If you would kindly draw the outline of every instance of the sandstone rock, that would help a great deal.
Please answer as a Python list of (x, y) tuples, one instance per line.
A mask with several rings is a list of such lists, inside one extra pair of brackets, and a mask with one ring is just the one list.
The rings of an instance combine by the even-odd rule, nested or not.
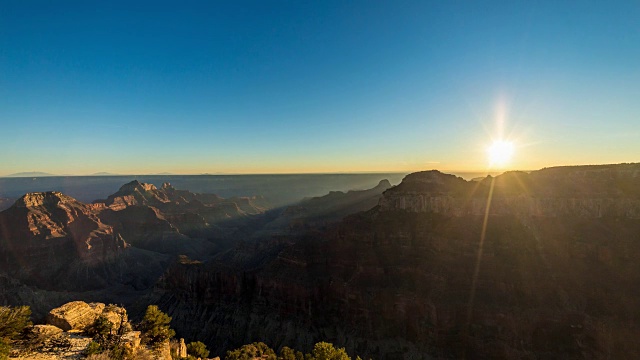
[(45, 338), (50, 337), (61, 334), (63, 330), (53, 325), (34, 325), (33, 327), (29, 329), (29, 332), (39, 338)]
[(103, 303), (89, 303), (88, 305), (90, 306), (93, 311), (99, 314), (100, 314), (104, 311), (105, 307), (105, 304)]
[(131, 331), (121, 336), (121, 340), (124, 346), (129, 349), (133, 352), (139, 348), (141, 340), (141, 332), (139, 331)]
[(158, 346), (157, 351), (157, 359), (160, 360), (172, 360), (170, 346), (170, 344), (168, 340)]
[(185, 343), (184, 338), (181, 338), (179, 344), (177, 354), (179, 358), (186, 358), (187, 356), (187, 348)]
[[(0, 258), (6, 259), (0, 263), (0, 267), (3, 271), (14, 272), (27, 281), (45, 289), (73, 282), (63, 271), (73, 264), (85, 267), (91, 267), (108, 262), (120, 256), (126, 245), (123, 239), (113, 231), (112, 227), (101, 222), (93, 208), (59, 192), (27, 193), (11, 207), (0, 213), (0, 223), (13, 225), (0, 227)], [(76, 289), (82, 284), (75, 283), (71, 285)], [(76, 272), (77, 277), (83, 276)]]
[(131, 327), (128, 323), (128, 317), (126, 309), (113, 305), (109, 305), (102, 310), (101, 315), (111, 322), (114, 327), (113, 331), (118, 331), (120, 328), (120, 326), (126, 327), (127, 326)]
[(88, 345), (92, 340), (90, 337), (61, 331), (56, 335), (38, 339), (37, 345), (33, 343), (31, 345), (36, 347), (28, 347), (15, 350), (13, 354), (9, 359), (14, 360), (77, 360), (86, 358), (84, 352)]
[(88, 304), (82, 301), (75, 301), (63, 305), (50, 311), (46, 318), (48, 324), (56, 326), (65, 331), (74, 330), (79, 330), (84, 331), (85, 329), (93, 324), (104, 308), (104, 304), (96, 303)]

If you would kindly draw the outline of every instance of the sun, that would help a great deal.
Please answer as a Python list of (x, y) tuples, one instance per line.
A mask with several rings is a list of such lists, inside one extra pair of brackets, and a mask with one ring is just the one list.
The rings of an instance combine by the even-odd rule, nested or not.
[(495, 140), (487, 149), (488, 159), (491, 167), (502, 168), (509, 164), (514, 153), (514, 146), (513, 142), (504, 140)]

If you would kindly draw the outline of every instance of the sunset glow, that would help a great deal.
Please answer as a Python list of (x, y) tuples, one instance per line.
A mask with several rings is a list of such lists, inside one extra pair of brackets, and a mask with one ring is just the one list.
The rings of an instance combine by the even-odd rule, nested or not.
[(487, 149), (487, 153), (489, 161), (489, 166), (495, 168), (503, 168), (509, 165), (514, 154), (514, 146), (513, 142), (504, 140), (497, 140), (492, 143)]

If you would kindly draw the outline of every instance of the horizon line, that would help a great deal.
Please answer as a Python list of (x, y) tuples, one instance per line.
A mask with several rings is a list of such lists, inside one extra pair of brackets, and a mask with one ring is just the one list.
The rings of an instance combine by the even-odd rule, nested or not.
[[(216, 173), (124, 173), (103, 173), (81, 174), (56, 174), (41, 172), (23, 172), (1, 175), (0, 178), (58, 177), (98, 177), (121, 176), (228, 176), (237, 176), (276, 175), (326, 175), (361, 174), (407, 174), (416, 172), (436, 170), (441, 172), (454, 173), (501, 173), (509, 171), (533, 171), (531, 170), (510, 169), (490, 170), (446, 170), (434, 168), (410, 170), (402, 171), (355, 171), (301, 172), (267, 172), (245, 173), (222, 172)], [(39, 174), (29, 175), (29, 173), (41, 173)]]
[(257, 172), (253, 173), (249, 172), (231, 172), (201, 173), (172, 173), (168, 172), (156, 173), (122, 173), (97, 172), (90, 174), (56, 174), (39, 171), (29, 171), (0, 175), (0, 178), (59, 177), (96, 177), (101, 176), (105, 177), (112, 176), (225, 176), (230, 175), (234, 176), (279, 175), (330, 175), (353, 174), (408, 174), (416, 172), (435, 170), (442, 172), (453, 174), (458, 173), (487, 173), (487, 174), (517, 171), (529, 172), (543, 169), (563, 167), (586, 166), (606, 166), (640, 164), (640, 162), (618, 162), (620, 163), (580, 164), (568, 164), (544, 166), (536, 169), (519, 169), (515, 168), (493, 169), (489, 168), (468, 170), (452, 169), (439, 169), (435, 167), (397, 171), (331, 171), (309, 172)]

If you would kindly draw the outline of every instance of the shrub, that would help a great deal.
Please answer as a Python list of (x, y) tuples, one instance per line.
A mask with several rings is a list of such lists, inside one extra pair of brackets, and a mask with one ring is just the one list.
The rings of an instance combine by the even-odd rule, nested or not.
[(315, 344), (312, 353), (313, 358), (316, 360), (351, 360), (344, 348), (337, 349), (330, 343), (324, 342), (320, 342)]
[(304, 355), (301, 351), (296, 351), (286, 346), (284, 346), (280, 351), (279, 357), (277, 358), (284, 360), (305, 360)]
[(86, 360), (111, 360), (108, 352), (102, 352), (104, 353), (89, 355), (87, 358), (86, 356)]
[(141, 347), (140, 347), (132, 354), (131, 359), (138, 360), (153, 360), (155, 359), (153, 355), (148, 349)]
[(0, 307), (0, 338), (3, 338), (11, 340), (16, 339), (23, 331), (27, 326), (31, 325), (30, 319), (31, 311), (28, 306), (19, 306), (15, 307)]
[(261, 342), (254, 342), (254, 343), (242, 346), (241, 348), (226, 352), (225, 360), (251, 360), (257, 357), (261, 357), (265, 356), (269, 360), (276, 360), (276, 356), (274, 351), (265, 344)]
[(110, 354), (109, 358), (113, 360), (118, 360), (133, 359), (132, 356), (132, 351), (128, 350), (128, 349), (121, 345), (116, 345), (110, 350)]
[(106, 338), (112, 334), (114, 328), (114, 324), (104, 316), (100, 315), (95, 321), (93, 325), (89, 330), (89, 334), (95, 337)]
[(8, 343), (8, 342), (1, 338), (0, 339), (0, 360), (7, 360), (11, 349), (9, 344)]
[(101, 346), (101, 345), (94, 341), (91, 341), (87, 346), (84, 352), (87, 356), (101, 353), (103, 350)]
[(153, 344), (159, 343), (169, 339), (175, 335), (175, 331), (169, 327), (172, 318), (170, 317), (159, 309), (157, 305), (148, 305), (145, 315), (140, 325), (140, 329), (143, 334), (143, 340), (148, 343)]
[(187, 353), (192, 356), (196, 358), (206, 358), (208, 357), (210, 352), (207, 349), (205, 344), (199, 341), (195, 342), (191, 342), (185, 346), (187, 346)]

